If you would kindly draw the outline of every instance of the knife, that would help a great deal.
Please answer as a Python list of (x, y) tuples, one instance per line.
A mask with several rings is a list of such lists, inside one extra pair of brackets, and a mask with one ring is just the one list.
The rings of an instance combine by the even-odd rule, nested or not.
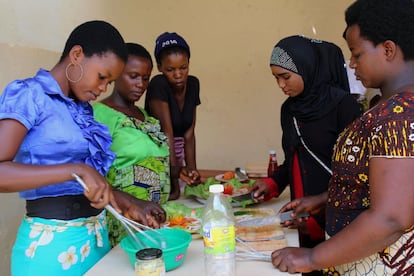
[(249, 193), (237, 196), (232, 197), (232, 200), (235, 201), (240, 202), (248, 200), (253, 200), (254, 198), (254, 193), (252, 192), (250, 193)]
[(300, 218), (308, 217), (310, 214), (306, 212), (302, 212), (298, 214), (293, 218), (291, 215), (293, 212), (293, 210), (289, 210), (291, 211), (284, 212), (280, 214), (280, 222), (283, 223), (289, 220), (294, 220)]
[(238, 225), (247, 227), (251, 226), (277, 224), (283, 223), (289, 220), (295, 220), (293, 219), (308, 217), (310, 213), (304, 212), (297, 214), (295, 218), (291, 217), (291, 215), (293, 212), (293, 210), (289, 210), (291, 211), (284, 212), (280, 214), (257, 218), (254, 218), (241, 221), (237, 223)]

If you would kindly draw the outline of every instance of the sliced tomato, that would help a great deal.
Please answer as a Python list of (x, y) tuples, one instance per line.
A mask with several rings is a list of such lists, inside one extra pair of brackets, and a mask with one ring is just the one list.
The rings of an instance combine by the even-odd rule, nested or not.
[(228, 195), (232, 195), (233, 193), (233, 186), (229, 184), (228, 184), (224, 186), (224, 190), (223, 193)]

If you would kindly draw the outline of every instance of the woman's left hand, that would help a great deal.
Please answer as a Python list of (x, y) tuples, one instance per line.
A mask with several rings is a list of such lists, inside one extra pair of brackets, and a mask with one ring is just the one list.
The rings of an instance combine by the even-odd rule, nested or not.
[(167, 217), (165, 210), (158, 204), (150, 201), (141, 200), (139, 199), (134, 199), (136, 200), (135, 205), (140, 205), (143, 209), (145, 212), (147, 217), (148, 223), (148, 225), (155, 228), (159, 228), (161, 224), (165, 222)]
[(180, 172), (180, 179), (183, 181), (188, 185), (197, 185), (201, 183), (201, 177), (199, 172), (195, 169), (191, 169), (184, 167), (183, 167)]
[(287, 247), (282, 249), (274, 251), (271, 255), (272, 260), (272, 264), (281, 271), (284, 272), (294, 273), (301, 272), (310, 272), (314, 270), (313, 266), (311, 261), (312, 249), (306, 248), (299, 248)]
[(144, 224), (149, 226), (153, 228), (159, 228), (161, 224), (166, 221), (166, 215), (165, 211), (159, 204), (149, 201), (138, 199), (127, 193), (120, 191), (114, 191), (115, 198), (119, 207), (121, 210), (123, 215), (128, 218), (133, 220)]

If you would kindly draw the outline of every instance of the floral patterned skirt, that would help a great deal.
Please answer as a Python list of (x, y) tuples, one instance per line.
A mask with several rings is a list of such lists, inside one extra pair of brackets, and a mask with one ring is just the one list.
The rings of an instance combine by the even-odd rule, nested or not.
[(82, 275), (87, 271), (110, 250), (104, 210), (102, 213), (96, 216), (88, 218), (81, 218), (67, 221), (61, 220), (55, 220), (32, 217), (25, 217), (17, 233), (17, 237), (12, 250), (11, 263), (11, 276), (50, 275), (69, 275), (73, 276)]
[(414, 231), (412, 230), (403, 235), (393, 244), (381, 252), (377, 253), (358, 261), (342, 265), (329, 268), (324, 270), (324, 275), (335, 276), (341, 276), (345, 275), (354, 276), (363, 276), (367, 275), (374, 276), (385, 276), (392, 275), (405, 276), (414, 275)]

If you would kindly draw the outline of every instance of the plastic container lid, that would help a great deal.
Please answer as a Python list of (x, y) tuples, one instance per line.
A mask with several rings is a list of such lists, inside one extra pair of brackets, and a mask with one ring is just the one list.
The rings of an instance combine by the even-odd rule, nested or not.
[(271, 150), (270, 149), (269, 154), (276, 154), (276, 151), (275, 150)]
[(159, 258), (162, 256), (162, 250), (157, 248), (144, 248), (146, 249), (142, 249), (136, 252), (136, 258), (140, 260), (151, 260)]
[(212, 184), (214, 185), (210, 185), (209, 188), (209, 192), (212, 193), (220, 193), (224, 191), (224, 186), (221, 184)]

